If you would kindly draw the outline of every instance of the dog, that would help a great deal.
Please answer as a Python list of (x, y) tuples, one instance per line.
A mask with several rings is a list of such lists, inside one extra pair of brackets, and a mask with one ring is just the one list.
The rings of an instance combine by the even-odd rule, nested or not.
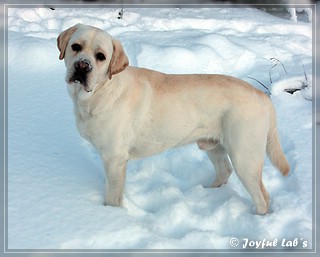
[(77, 127), (82, 137), (91, 142), (101, 155), (106, 173), (106, 205), (115, 206), (122, 206), (122, 202), (126, 172), (126, 165), (129, 160), (154, 155), (171, 148), (196, 142), (199, 148), (205, 151), (215, 168), (216, 177), (212, 187), (218, 187), (226, 183), (233, 169), (251, 196), (258, 214), (267, 214), (269, 207), (269, 195), (262, 181), (262, 171), (266, 151), (274, 166), (285, 176), (289, 173), (290, 167), (279, 142), (275, 110), (268, 96), (244, 81), (230, 76), (214, 74), (165, 74), (157, 71), (129, 66), (129, 61), (121, 43), (106, 32), (98, 28), (82, 24), (78, 24), (62, 32), (57, 39), (57, 45), (60, 52), (59, 59), (65, 61), (67, 88), (73, 101)]

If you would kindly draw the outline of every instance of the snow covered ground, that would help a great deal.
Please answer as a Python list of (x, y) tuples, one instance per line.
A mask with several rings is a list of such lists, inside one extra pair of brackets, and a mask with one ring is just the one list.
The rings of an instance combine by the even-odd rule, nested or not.
[[(117, 19), (119, 9), (84, 8), (72, 9), (62, 8), (50, 9), (10, 8), (8, 16), (8, 233), (8, 250), (22, 249), (205, 249), (214, 251), (218, 249), (242, 249), (246, 240), (278, 240), (276, 245), (265, 249), (288, 250), (295, 238), (298, 245), (293, 250), (312, 249), (313, 235), (312, 216), (313, 212), (312, 136), (312, 24), (305, 22), (295, 22), (272, 16), (256, 9), (232, 8), (175, 8), (161, 9), (139, 8), (125, 9), (123, 19)], [(60, 32), (78, 22), (92, 25), (106, 30), (121, 41), (132, 65), (154, 69), (169, 73), (223, 73), (241, 78), (266, 91), (258, 82), (247, 77), (252, 77), (270, 88), (272, 100), (277, 110), (281, 143), (292, 168), (289, 177), (282, 177), (266, 158), (263, 179), (271, 197), (271, 209), (269, 214), (264, 216), (255, 215), (252, 201), (234, 172), (227, 184), (219, 188), (207, 188), (214, 180), (215, 172), (205, 154), (194, 145), (173, 149), (159, 155), (129, 163), (124, 201), (125, 208), (104, 207), (104, 173), (99, 157), (89, 144), (79, 137), (75, 127), (71, 100), (68, 95), (64, 81), (65, 71), (64, 63), (58, 60), (57, 37)], [(285, 88), (304, 88), (292, 94), (284, 93)], [(239, 246), (233, 247), (230, 243), (234, 237), (239, 240)]]

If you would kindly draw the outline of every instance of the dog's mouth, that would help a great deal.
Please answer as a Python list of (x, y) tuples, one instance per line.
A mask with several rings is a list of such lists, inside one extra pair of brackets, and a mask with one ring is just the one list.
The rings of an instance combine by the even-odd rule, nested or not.
[(73, 83), (82, 85), (85, 91), (89, 93), (90, 92), (93, 90), (90, 90), (88, 83), (87, 74), (85, 74), (76, 72), (70, 77), (69, 82), (71, 84)]
[(79, 77), (75, 77), (71, 79), (70, 82), (70, 83), (83, 84), (84, 85), (85, 84), (85, 80), (83, 78)]
[(82, 73), (75, 71), (71, 77), (70, 76), (69, 82), (71, 83), (75, 82), (74, 83), (86, 84), (87, 79), (87, 75), (86, 73)]

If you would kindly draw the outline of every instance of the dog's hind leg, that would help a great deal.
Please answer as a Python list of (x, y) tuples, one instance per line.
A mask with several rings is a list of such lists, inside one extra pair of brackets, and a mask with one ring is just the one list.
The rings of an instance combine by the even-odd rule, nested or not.
[(198, 140), (198, 145), (200, 149), (205, 150), (210, 160), (213, 164), (215, 168), (216, 174), (216, 176), (215, 180), (211, 186), (212, 187), (219, 187), (227, 182), (228, 179), (232, 172), (232, 166), (228, 157), (226, 149), (218, 142), (220, 141), (206, 140)]
[(262, 172), (263, 168), (266, 144), (266, 136), (263, 136), (263, 130), (258, 130), (252, 129), (251, 131), (247, 131), (241, 130), (240, 126), (236, 129), (242, 133), (233, 134), (235, 135), (231, 139), (232, 144), (230, 148), (230, 158), (233, 165), (235, 171), (241, 181), (251, 196), (256, 208), (256, 212), (259, 214), (265, 214), (268, 212), (269, 204), (269, 196), (262, 181)]
[(243, 161), (243, 159), (239, 160), (238, 157), (233, 157), (232, 160), (235, 171), (244, 186), (248, 192), (251, 196), (256, 208), (256, 212), (259, 214), (265, 214), (268, 212), (269, 204), (269, 196), (262, 181), (262, 172), (263, 162), (261, 161), (256, 162), (253, 157), (253, 161), (247, 159)]

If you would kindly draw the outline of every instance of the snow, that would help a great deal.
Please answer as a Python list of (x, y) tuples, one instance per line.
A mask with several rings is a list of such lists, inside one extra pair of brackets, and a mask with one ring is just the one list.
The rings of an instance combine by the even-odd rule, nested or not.
[[(279, 18), (253, 8), (169, 8), (165, 9), (139, 8), (125, 8), (123, 19), (117, 19), (119, 9), (85, 8), (57, 8), (53, 11), (48, 8), (9, 8), (8, 19), (8, 250), (27, 249), (206, 249), (213, 251), (220, 249), (242, 249), (243, 240), (290, 240), (299, 239), (299, 244), (294, 250), (304, 250), (301, 238), (309, 243), (305, 249), (312, 249), (313, 232), (312, 219), (313, 208), (312, 137), (312, 23), (287, 20)], [(154, 69), (169, 73), (219, 73), (231, 75), (244, 79), (260, 89), (266, 91), (258, 82), (247, 77), (252, 77), (268, 87), (277, 112), (279, 132), (282, 145), (292, 169), (289, 177), (282, 177), (266, 158), (263, 179), (271, 198), (270, 213), (264, 216), (256, 215), (252, 201), (236, 175), (232, 174), (227, 184), (219, 188), (208, 188), (214, 180), (215, 171), (205, 154), (194, 144), (170, 150), (156, 156), (129, 162), (123, 208), (103, 206), (104, 198), (104, 174), (102, 164), (98, 155), (89, 143), (80, 138), (75, 126), (71, 100), (68, 95), (64, 81), (65, 73), (64, 63), (58, 60), (59, 53), (55, 42), (60, 32), (78, 22), (100, 27), (121, 41), (132, 65)], [(276, 58), (282, 62), (288, 73), (279, 64), (270, 70), (273, 65), (271, 58)], [(231, 238), (239, 238), (240, 246), (233, 248), (229, 243)], [(289, 88), (302, 89), (292, 94), (283, 91)], [(275, 249), (288, 250), (279, 243)]]

